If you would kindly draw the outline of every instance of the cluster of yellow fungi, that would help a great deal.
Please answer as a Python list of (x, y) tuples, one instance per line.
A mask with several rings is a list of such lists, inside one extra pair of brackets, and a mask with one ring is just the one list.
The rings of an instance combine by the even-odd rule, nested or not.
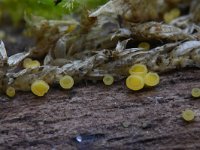
[[(148, 72), (146, 65), (142, 64), (136, 64), (129, 68), (129, 75), (126, 80), (126, 86), (130, 89), (134, 91), (137, 91), (142, 89), (146, 86), (151, 87), (153, 87), (159, 84), (160, 80), (159, 76), (157, 73), (153, 72)], [(32, 93), (39, 97), (43, 96), (48, 92), (50, 87), (49, 87), (48, 83), (41, 79), (39, 81), (39, 79), (34, 81), (31, 85), (31, 89)], [(59, 83), (62, 88), (65, 89), (70, 89), (72, 88), (74, 84), (74, 80), (71, 76), (67, 75), (60, 77)], [(28, 68), (32, 68), (39, 67), (40, 65), (39, 61), (30, 59), (31, 58), (26, 58), (23, 62), (23, 67), (27, 69)], [(195, 117), (195, 113), (191, 110), (187, 109), (182, 112), (182, 117), (185, 121), (189, 122), (193, 121)], [(111, 74), (106, 74), (103, 78), (103, 83), (106, 85), (112, 85), (114, 82), (114, 78)], [(15, 88), (8, 86), (6, 90), (6, 93), (8, 97), (14, 97), (16, 92), (15, 93)], [(191, 95), (196, 98), (200, 97), (200, 88), (193, 88), (191, 92)], [(147, 45), (143, 44), (140, 44), (143, 46), (139, 46), (145, 49), (146, 46), (149, 50), (148, 42)]]
[[(141, 89), (145, 86), (143, 85), (150, 86), (156, 86), (159, 82), (159, 77), (157, 73), (149, 72), (148, 71), (146, 66), (142, 64), (134, 64), (129, 70), (130, 75), (126, 80), (126, 84), (129, 89), (136, 91)], [(41, 79), (37, 79), (36, 81), (35, 79), (31, 85), (31, 89), (32, 93), (40, 97), (45, 95), (49, 90), (50, 87), (47, 82)], [(64, 89), (71, 89), (74, 85), (74, 80), (71, 76), (67, 75), (63, 75), (65, 76), (61, 76), (59, 81), (60, 87), (62, 87)], [(28, 68), (32, 68), (39, 67), (40, 65), (39, 61), (30, 59), (31, 58), (26, 58), (23, 62), (23, 67), (27, 69)], [(106, 74), (103, 78), (103, 83), (108, 86), (113, 84), (114, 82), (114, 78), (112, 75), (108, 74)], [(12, 97), (16, 96), (15, 95), (15, 88), (9, 86), (6, 91), (7, 96)]]
[[(44, 80), (37, 80), (33, 82), (31, 86), (31, 89), (32, 93), (33, 93), (38, 96), (43, 96), (48, 92), (49, 88), (48, 82), (47, 84)], [(72, 77), (68, 75), (64, 75), (66, 76), (62, 76), (59, 81), (60, 86), (64, 89), (71, 89), (73, 87), (74, 83), (74, 81)]]
[[(149, 87), (153, 87), (159, 84), (160, 79), (158, 74), (154, 72), (148, 72), (146, 65), (142, 64), (134, 64), (129, 70), (129, 75), (126, 80), (126, 86), (130, 89), (136, 91), (142, 89), (145, 85)], [(112, 75), (108, 74), (103, 77), (103, 83), (106, 85), (112, 85), (114, 82), (114, 77)]]
[(141, 64), (136, 64), (132, 66), (129, 70), (129, 74), (130, 74), (126, 80), (126, 86), (130, 89), (134, 91), (137, 91), (143, 89), (145, 85), (149, 87), (153, 87), (159, 84), (160, 80), (159, 75), (157, 73), (153, 72), (148, 72), (148, 70), (146, 66), (147, 65)]
[[(195, 115), (194, 111), (190, 110), (191, 109), (186, 109), (186, 110), (182, 112), (182, 116), (183, 120), (188, 121), (186, 122), (190, 122), (194, 120), (195, 116)], [(196, 98), (200, 98), (200, 88), (193, 88), (191, 91), (191, 93), (192, 97)]]
[(23, 67), (26, 69), (31, 68), (31, 69), (35, 68), (40, 67), (40, 62), (37, 60), (32, 60), (31, 58), (27, 58), (23, 60)]
[[(159, 84), (160, 80), (159, 76), (157, 73), (153, 72), (148, 72), (146, 65), (142, 64), (136, 64), (129, 68), (129, 75), (126, 80), (126, 86), (130, 89), (134, 91), (142, 90), (145, 86), (149, 87), (153, 87)], [(47, 82), (41, 79), (37, 79), (36, 81), (35, 79), (31, 85), (31, 89), (32, 93), (39, 97), (43, 96), (48, 92), (50, 87)], [(71, 89), (74, 85), (74, 80), (71, 76), (67, 75), (63, 75), (65, 76), (61, 76), (59, 82), (60, 86), (64, 89)], [(23, 67), (27, 69), (30, 68), (35, 68), (40, 66), (40, 65), (39, 61), (30, 59), (31, 58), (25, 58), (23, 62)], [(195, 113), (191, 110), (190, 109), (186, 109), (186, 110), (182, 112), (182, 117), (185, 121), (189, 122), (193, 121), (195, 117)], [(113, 84), (114, 82), (114, 78), (111, 74), (106, 74), (103, 78), (103, 83), (108, 86)], [(16, 93), (15, 88), (11, 86), (7, 86), (6, 93), (8, 97), (14, 97)], [(191, 95), (196, 98), (200, 96), (200, 88), (193, 88), (191, 92)], [(149, 46), (148, 43), (143, 42), (139, 47), (143, 48), (147, 50), (150, 48), (150, 44)]]
[[(48, 92), (50, 87), (47, 82), (41, 79), (36, 79), (38, 80), (34, 80), (31, 85), (31, 89), (32, 93), (39, 97), (43, 96)], [(65, 89), (71, 89), (73, 87), (74, 83), (74, 81), (72, 77), (68, 75), (66, 75), (61, 77), (60, 78), (59, 83), (62, 88)], [(40, 66), (40, 62), (37, 60), (32, 60), (31, 58), (27, 58), (23, 60), (23, 64), (22, 64), (25, 69), (27, 69), (32, 68), (30, 69), (36, 68)], [(16, 93), (15, 88), (11, 86), (8, 86), (5, 92), (8, 97), (14, 97)]]

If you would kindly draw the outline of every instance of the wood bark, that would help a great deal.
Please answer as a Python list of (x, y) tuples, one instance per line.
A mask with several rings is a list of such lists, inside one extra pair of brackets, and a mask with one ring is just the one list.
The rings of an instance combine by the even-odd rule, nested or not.
[[(146, 88), (138, 92), (134, 92), (127, 89), (123, 81), (118, 82), (113, 85), (108, 87), (100, 83), (90, 83), (86, 82), (75, 86), (73, 89), (68, 91), (62, 90), (58, 87), (52, 88), (48, 94), (44, 97), (39, 98), (30, 93), (19, 92), (14, 99), (10, 99), (3, 95), (0, 96), (0, 149), (47, 149), (45, 150), (82, 149), (86, 150), (95, 149), (146, 149), (151, 150), (160, 149), (164, 150), (177, 149), (200, 149), (200, 98), (194, 100), (191, 96), (191, 89), (194, 87), (200, 87), (200, 70), (195, 68), (176, 71), (161, 75), (161, 82), (156, 88)], [(187, 108), (191, 109), (195, 112), (196, 116), (194, 121), (190, 123), (183, 121), (181, 117), (181, 112)], [(76, 136), (82, 136), (82, 142), (78, 142)]]

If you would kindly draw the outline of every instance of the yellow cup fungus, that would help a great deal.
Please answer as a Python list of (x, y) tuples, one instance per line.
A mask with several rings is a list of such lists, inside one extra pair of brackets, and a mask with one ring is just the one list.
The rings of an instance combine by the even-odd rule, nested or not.
[(145, 85), (150, 86), (157, 86), (155, 85), (159, 84), (160, 80), (160, 78), (158, 74), (153, 72), (150, 72), (146, 74), (144, 78), (144, 81)]
[(39, 96), (43, 96), (48, 92), (49, 88), (49, 86), (45, 81), (41, 80), (37, 80), (33, 82), (31, 86), (31, 90), (35, 95)]
[(175, 18), (169, 13), (165, 13), (163, 17), (163, 18), (165, 22), (165, 23), (169, 23)]
[(180, 9), (176, 8), (175, 8), (170, 11), (165, 13), (163, 17), (163, 18), (166, 23), (169, 23), (173, 20), (181, 15), (181, 13)]
[(108, 74), (109, 75), (105, 75), (103, 78), (103, 81), (105, 85), (112, 85), (114, 81), (114, 77), (113, 76)]
[(159, 84), (160, 79), (158, 74), (153, 72), (148, 72), (148, 70), (146, 66), (147, 65), (141, 64), (137, 64), (133, 65), (129, 70), (129, 72), (130, 76), (126, 79), (126, 84), (129, 89), (135, 90), (139, 90), (143, 88), (145, 86), (143, 85), (152, 86), (157, 86), (155, 85)]
[(142, 89), (144, 86), (144, 80), (141, 76), (137, 75), (130, 75), (126, 80), (126, 86), (130, 89), (136, 91)]
[(74, 83), (74, 81), (72, 77), (68, 75), (64, 75), (66, 76), (61, 77), (59, 82), (60, 86), (64, 89), (71, 89), (73, 87)]
[(146, 42), (141, 42), (138, 46), (138, 48), (143, 48), (145, 50), (149, 50), (150, 48), (150, 44)]
[(200, 97), (200, 88), (193, 88), (191, 92), (191, 95), (195, 98), (196, 98)]
[(147, 73), (148, 71), (146, 65), (142, 64), (136, 64), (132, 66), (129, 70), (129, 74), (133, 75), (133, 74), (142, 76), (143, 78)]
[(182, 117), (184, 120), (189, 122), (194, 120), (195, 114), (192, 110), (188, 109), (184, 110), (182, 113)]
[(16, 93), (15, 90), (16, 89), (10, 86), (6, 89), (6, 95), (10, 97), (14, 97)]
[(28, 66), (32, 61), (33, 60), (29, 58), (25, 58), (23, 61), (23, 66), (24, 68), (28, 68)]
[(25, 58), (27, 59), (24, 59), (23, 63), (23, 67), (27, 69), (30, 68), (35, 68), (40, 66), (40, 62), (36, 60), (33, 60), (29, 58)]

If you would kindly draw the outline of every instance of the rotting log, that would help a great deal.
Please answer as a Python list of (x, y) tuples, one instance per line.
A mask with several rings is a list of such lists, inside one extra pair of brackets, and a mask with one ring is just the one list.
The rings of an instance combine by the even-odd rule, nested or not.
[[(190, 94), (192, 87), (199, 87), (200, 83), (200, 70), (196, 68), (192, 68), (168, 73), (161, 75), (161, 84), (155, 88), (146, 88), (138, 92), (129, 91), (125, 86), (123, 81), (118, 82), (113, 85), (108, 87), (100, 83), (82, 83), (76, 86), (71, 91), (66, 91), (62, 90), (57, 87), (51, 90), (45, 97), (39, 98), (30, 93), (17, 93), (17, 96), (11, 100), (1, 94), (0, 99), (0, 149), (75, 149), (146, 149), (150, 150), (159, 149), (200, 149), (200, 99), (193, 99)], [(181, 112), (187, 108), (193, 109), (196, 114), (195, 122), (187, 123), (181, 119)], [(79, 142), (74, 139), (79, 135), (83, 135), (83, 141)]]

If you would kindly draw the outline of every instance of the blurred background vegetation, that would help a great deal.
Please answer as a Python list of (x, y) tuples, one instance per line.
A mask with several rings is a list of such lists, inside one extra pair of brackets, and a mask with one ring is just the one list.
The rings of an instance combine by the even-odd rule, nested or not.
[(24, 14), (31, 14), (44, 17), (48, 19), (63, 19), (63, 17), (67, 14), (77, 13), (83, 10), (84, 9), (91, 10), (107, 2), (109, 0), (0, 0), (0, 15), (1, 21), (0, 23), (2, 23), (2, 18), (4, 18), (9, 17), (14, 24), (17, 25), (22, 19), (23, 21)]

